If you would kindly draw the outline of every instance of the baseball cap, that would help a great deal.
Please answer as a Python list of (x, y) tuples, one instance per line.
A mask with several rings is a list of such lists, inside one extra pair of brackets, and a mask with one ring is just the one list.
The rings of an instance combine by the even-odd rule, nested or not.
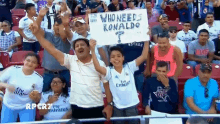
[(200, 69), (202, 72), (206, 72), (204, 71), (207, 70), (211, 72), (212, 70), (212, 66), (213, 65), (209, 64), (205, 63), (207, 64), (203, 63), (200, 65)]
[(79, 22), (84, 24), (85, 23), (86, 23), (84, 19), (81, 17), (76, 17), (78, 18), (73, 18), (73, 20), (71, 21), (75, 22)]
[(161, 14), (159, 18), (160, 19), (164, 18), (168, 18), (169, 17), (165, 14)]

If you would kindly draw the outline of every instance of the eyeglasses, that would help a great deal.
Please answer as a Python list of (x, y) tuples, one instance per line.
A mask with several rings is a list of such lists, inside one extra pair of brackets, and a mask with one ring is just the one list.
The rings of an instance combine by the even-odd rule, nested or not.
[(177, 33), (177, 31), (170, 31), (170, 33)]
[(56, 85), (54, 84), (59, 85), (63, 83), (60, 81), (52, 81), (51, 84)]
[(209, 91), (208, 88), (205, 88), (205, 98), (208, 98), (209, 97), (208, 92)]

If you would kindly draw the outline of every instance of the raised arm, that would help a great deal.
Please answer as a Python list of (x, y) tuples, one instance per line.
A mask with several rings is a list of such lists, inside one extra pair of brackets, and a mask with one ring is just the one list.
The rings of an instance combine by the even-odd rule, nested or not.
[(97, 71), (101, 74), (106, 76), (107, 71), (105, 67), (100, 66), (99, 61), (98, 63), (97, 57), (95, 53), (95, 51), (96, 41), (92, 39), (90, 41), (90, 47), (91, 49), (93, 62), (96, 70)]
[(42, 31), (35, 21), (29, 26), (29, 28), (36, 37), (39, 42), (43, 48), (44, 48), (59, 62), (62, 66), (64, 63), (64, 53), (63, 53), (54, 47), (54, 45), (44, 38), (44, 37), (40, 32)]
[(164, 3), (168, 0), (163, 0), (162, 4), (161, 2), (161, 7), (162, 9), (166, 9), (166, 4)]
[(62, 16), (61, 14), (62, 23), (65, 29), (64, 30), (64, 31), (66, 35), (68, 40), (71, 41), (73, 36), (73, 32), (72, 34), (69, 24), (69, 18), (70, 14), (66, 13), (65, 12)]
[(147, 58), (148, 57), (149, 45), (149, 41), (146, 41), (144, 44), (144, 46), (141, 56), (139, 56), (136, 60), (136, 65), (138, 66), (144, 62)]

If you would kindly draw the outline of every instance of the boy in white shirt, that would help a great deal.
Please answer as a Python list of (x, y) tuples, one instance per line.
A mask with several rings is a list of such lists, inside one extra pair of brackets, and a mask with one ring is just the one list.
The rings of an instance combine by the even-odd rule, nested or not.
[(176, 26), (172, 26), (170, 27), (169, 28), (169, 37), (170, 35), (169, 41), (171, 45), (176, 46), (180, 48), (182, 55), (183, 53), (183, 57), (184, 59), (184, 55), (187, 51), (186, 52), (186, 47), (184, 42), (180, 40), (178, 40), (176, 36), (177, 36), (177, 27)]
[(185, 22), (184, 22), (183, 26), (183, 30), (178, 32), (177, 35), (177, 39), (178, 39), (184, 42), (187, 47), (189, 43), (194, 40), (197, 39), (197, 36), (195, 32), (191, 30), (190, 29), (191, 25), (189, 21)]
[(35, 5), (31, 3), (27, 3), (29, 4), (26, 4), (25, 11), (26, 9), (27, 14), (26, 16), (22, 18), (19, 22), (19, 27), (18, 31), (19, 33), (23, 38), (23, 50), (26, 51), (34, 51), (36, 54), (40, 49), (40, 45), (37, 40), (35, 36), (32, 33), (29, 28), (29, 26), (32, 22), (33, 24), (34, 15), (35, 17), (36, 13)]

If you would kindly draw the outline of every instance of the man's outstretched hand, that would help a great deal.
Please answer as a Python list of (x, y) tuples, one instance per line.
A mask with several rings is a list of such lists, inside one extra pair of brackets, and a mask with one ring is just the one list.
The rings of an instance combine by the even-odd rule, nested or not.
[(34, 22), (29, 25), (29, 28), (34, 35), (37, 35), (39, 33), (39, 29), (40, 29), (35, 20), (32, 21)]

